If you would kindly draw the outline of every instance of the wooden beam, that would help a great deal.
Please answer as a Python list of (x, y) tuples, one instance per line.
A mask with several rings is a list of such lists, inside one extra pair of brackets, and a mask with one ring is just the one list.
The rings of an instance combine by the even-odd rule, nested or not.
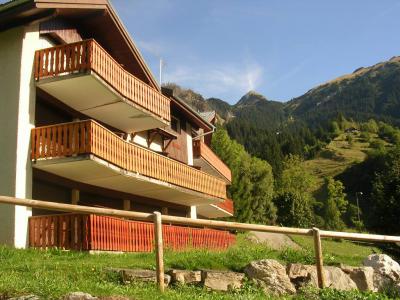
[(163, 249), (163, 245), (162, 224), (162, 220), (161, 213), (159, 212), (154, 212), (154, 228), (155, 244), (156, 260), (156, 264), (157, 282), (160, 292), (163, 293), (164, 291), (165, 286), (164, 281), (164, 268)]
[(316, 266), (318, 281), (318, 287), (322, 289), (325, 287), (325, 283), (323, 265), (323, 257), (322, 250), (320, 233), (319, 229), (314, 227), (312, 230), (313, 231), (314, 245), (315, 258), (316, 262)]
[(80, 199), (80, 190), (78, 189), (72, 189), (71, 192), (71, 204), (76, 205), (77, 205)]
[[(145, 213), (112, 209), (99, 208), (59, 203), (55, 202), (43, 201), (28, 199), (24, 199), (6, 196), (0, 196), (0, 203), (38, 208), (57, 211), (64, 211), (82, 213), (88, 213), (141, 220), (153, 221), (154, 214)], [(205, 227), (222, 229), (251, 231), (270, 232), (308, 236), (313, 236), (313, 229), (284, 227), (256, 224), (241, 223), (224, 221), (219, 221), (203, 219), (192, 219), (183, 217), (171, 216), (163, 216), (162, 217), (163, 222), (179, 225)], [(320, 231), (320, 237), (326, 237), (341, 238), (351, 240), (373, 241), (399, 243), (400, 241), (400, 236), (375, 235), (355, 233), (351, 233), (328, 231)]]
[(123, 209), (129, 211), (131, 210), (131, 200), (127, 199), (123, 199)]

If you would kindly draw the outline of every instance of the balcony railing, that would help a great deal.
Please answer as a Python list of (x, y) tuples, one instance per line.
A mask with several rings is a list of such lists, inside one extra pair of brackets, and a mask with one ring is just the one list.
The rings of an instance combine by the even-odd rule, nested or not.
[(224, 176), (230, 183), (232, 179), (231, 175), (231, 171), (228, 166), (227, 167), (218, 156), (203, 142), (199, 140), (194, 140), (193, 143), (193, 149), (194, 157), (197, 158), (201, 158), (208, 162), (208, 164), (214, 168), (223, 176)]
[(229, 199), (225, 199), (224, 201), (217, 204), (218, 207), (232, 214), (234, 214), (234, 206), (233, 201)]
[[(29, 218), (29, 243), (30, 247), (42, 248), (50, 248), (55, 247), (68, 250), (86, 250), (137, 252), (149, 252), (154, 250), (154, 227), (153, 223), (126, 220), (114, 217), (79, 214), (59, 214), (57, 215), (35, 216)], [(235, 243), (235, 236), (227, 231), (203, 228), (196, 228), (163, 224), (163, 238), (165, 247), (175, 250), (180, 250), (188, 248), (224, 249)]]
[(128, 72), (116, 61), (94, 40), (91, 39), (75, 43), (57, 46), (36, 51), (35, 56), (35, 79), (38, 80), (46, 77), (91, 71), (93, 71), (116, 90), (124, 97), (166, 121), (170, 121), (170, 100), (155, 89), (140, 80)]
[(113, 164), (125, 170), (138, 173), (142, 175), (156, 179), (222, 199), (226, 199), (226, 185), (224, 181), (218, 178), (196, 169), (192, 167), (131, 143), (127, 142), (95, 121), (91, 120), (76, 122), (40, 127), (32, 129), (31, 144), (32, 153), (30, 157), (34, 160), (46, 158), (56, 158), (65, 157), (83, 154), (92, 154)]

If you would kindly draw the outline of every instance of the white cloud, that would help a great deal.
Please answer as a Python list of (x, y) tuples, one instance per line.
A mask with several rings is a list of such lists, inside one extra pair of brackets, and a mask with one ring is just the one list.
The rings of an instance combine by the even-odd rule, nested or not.
[(174, 66), (167, 65), (164, 76), (166, 82), (174, 82), (183, 86), (192, 88), (208, 97), (224, 97), (224, 95), (229, 95), (236, 94), (241, 95), (251, 90), (257, 89), (260, 85), (262, 81), (263, 69), (258, 63), (246, 63), (242, 65), (237, 64), (217, 65), (198, 65), (189, 67), (184, 65)]

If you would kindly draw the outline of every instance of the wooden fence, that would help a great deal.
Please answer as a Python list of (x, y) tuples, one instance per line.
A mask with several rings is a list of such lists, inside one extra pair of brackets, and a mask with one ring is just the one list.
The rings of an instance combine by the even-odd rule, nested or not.
[[(32, 247), (45, 249), (54, 247), (67, 250), (81, 250), (88, 251), (95, 250), (104, 251), (149, 252), (154, 250), (154, 232), (152, 223), (148, 222), (135, 221), (112, 217), (89, 214), (65, 214), (34, 216), (29, 218), (29, 246)], [(225, 231), (206, 228), (196, 228), (184, 226), (176, 226), (169, 224), (163, 224), (164, 246), (169, 249), (180, 250), (191, 248), (198, 249), (202, 248), (213, 249), (225, 249), (235, 243), (235, 235)]]
[(375, 235), (367, 234), (329, 231), (320, 230), (316, 228), (310, 229), (283, 227), (219, 221), (200, 219), (194, 219), (170, 216), (166, 215), (162, 216), (159, 212), (154, 212), (153, 214), (129, 211), (91, 207), (60, 203), (17, 198), (4, 196), (0, 196), (0, 203), (24, 206), (43, 209), (102, 215), (135, 219), (145, 221), (154, 221), (155, 250), (156, 254), (157, 284), (162, 293), (164, 290), (164, 263), (163, 254), (164, 244), (163, 240), (167, 239), (164, 235), (162, 224), (169, 223), (177, 225), (194, 226), (205, 226), (209, 228), (216, 228), (221, 229), (268, 232), (298, 235), (311, 236), (314, 238), (314, 245), (316, 261), (316, 268), (318, 276), (318, 284), (322, 289), (324, 286), (323, 259), (321, 243), (321, 238), (335, 238), (373, 242), (383, 242), (400, 243), (400, 237), (394, 236)]

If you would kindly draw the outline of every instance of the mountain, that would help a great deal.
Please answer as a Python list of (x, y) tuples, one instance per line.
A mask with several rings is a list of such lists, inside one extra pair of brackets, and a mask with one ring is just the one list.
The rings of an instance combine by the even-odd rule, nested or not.
[(220, 99), (214, 98), (206, 99), (196, 92), (173, 85), (173, 88), (182, 99), (199, 111), (216, 110), (220, 123), (224, 125), (231, 137), (244, 146), (249, 153), (267, 161), (272, 165), (275, 175), (279, 174), (282, 169), (282, 158), (289, 154), (296, 154), (308, 159), (313, 158), (334, 136), (331, 126), (333, 120), (343, 119), (342, 117), (356, 121), (365, 121), (371, 118), (400, 126), (400, 57), (394, 57), (388, 61), (382, 62), (370, 67), (360, 68), (349, 74), (345, 75), (313, 88), (303, 95), (284, 103), (267, 99), (266, 97), (254, 91), (250, 91), (240, 98), (236, 104), (232, 105)]
[(182, 88), (175, 84), (169, 84), (169, 87), (174, 89), (178, 96), (199, 111), (215, 110), (224, 121), (230, 121), (237, 118), (246, 121), (259, 128), (277, 128), (293, 120), (303, 121), (314, 127), (321, 125), (325, 126), (340, 113), (347, 118), (352, 118), (357, 121), (363, 121), (373, 118), (400, 126), (400, 56), (396, 56), (387, 61), (376, 64), (372, 66), (359, 68), (352, 73), (337, 78), (313, 88), (306, 93), (285, 103), (269, 100), (264, 96), (254, 91), (250, 91), (246, 94), (235, 104), (231, 105), (223, 100), (215, 98), (204, 99), (201, 95), (189, 89)]
[(285, 105), (286, 112), (294, 117), (304, 120), (313, 125), (335, 118), (340, 112), (346, 117), (361, 121), (373, 118), (398, 125), (400, 125), (400, 57), (393, 57), (388, 61), (382, 62), (369, 67), (356, 69), (353, 73), (342, 76), (312, 89), (303, 95), (292, 100)]
[(270, 129), (275, 129), (285, 122), (287, 118), (286, 114), (284, 110), (285, 105), (281, 102), (269, 100), (262, 95), (254, 91), (250, 91), (242, 97), (233, 107), (232, 111), (235, 117), (235, 120), (239, 119), (243, 121), (249, 122), (251, 125), (261, 129), (269, 128)]

